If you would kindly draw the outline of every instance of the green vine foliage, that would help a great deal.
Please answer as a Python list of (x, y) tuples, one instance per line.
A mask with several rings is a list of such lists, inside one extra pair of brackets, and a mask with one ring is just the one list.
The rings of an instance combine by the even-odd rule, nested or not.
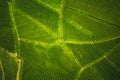
[(120, 10), (119, 12), (120, 6), (120, 0), (8, 0), (0, 0), (0, 80), (119, 80), (120, 78)]

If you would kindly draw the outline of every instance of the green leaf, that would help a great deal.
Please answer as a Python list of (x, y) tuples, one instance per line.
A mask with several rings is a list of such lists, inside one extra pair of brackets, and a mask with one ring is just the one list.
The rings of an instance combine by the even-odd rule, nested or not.
[[(11, 1), (4, 0), (0, 0), (0, 10), (2, 11), (0, 14), (0, 21), (4, 21), (0, 23), (0, 48), (1, 46), (0, 53), (0, 69), (1, 67), (0, 74), (0, 80), (119, 80), (120, 78), (120, 20), (119, 18), (120, 14), (120, 0), (9, 0)], [(22, 65), (20, 64), (22, 60)]]

